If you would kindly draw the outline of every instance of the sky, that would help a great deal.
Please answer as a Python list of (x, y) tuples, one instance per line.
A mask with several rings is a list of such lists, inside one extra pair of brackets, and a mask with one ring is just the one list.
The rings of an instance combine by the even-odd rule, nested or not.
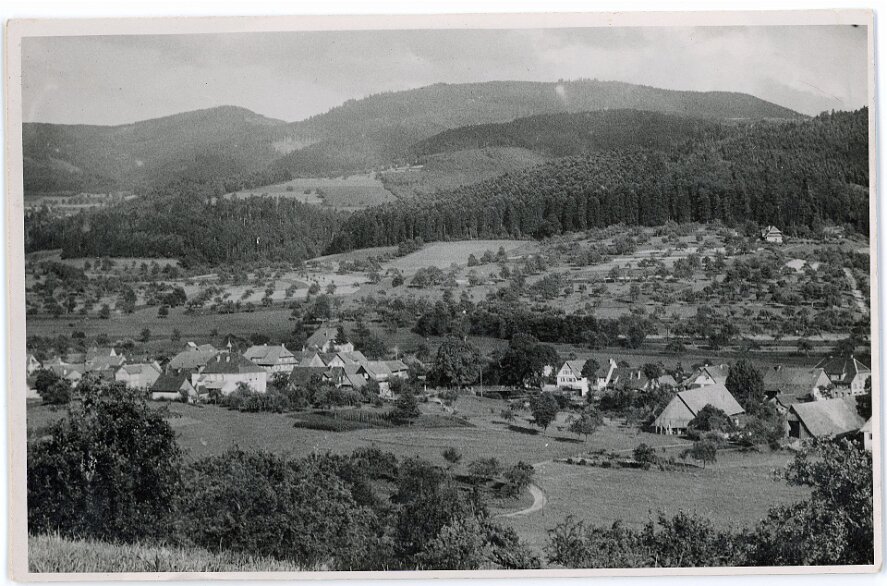
[(113, 125), (222, 105), (237, 105), (271, 117), (293, 122), (323, 112), (348, 100), (384, 91), (412, 89), (440, 82), (453, 83), (498, 80), (555, 81), (559, 79), (593, 78), (643, 84), (667, 89), (745, 92), (810, 115), (829, 109), (855, 109), (867, 104), (867, 42), (865, 26), (803, 26), (574, 28), (570, 29), (295, 32), (25, 38), (22, 47), (23, 121)]

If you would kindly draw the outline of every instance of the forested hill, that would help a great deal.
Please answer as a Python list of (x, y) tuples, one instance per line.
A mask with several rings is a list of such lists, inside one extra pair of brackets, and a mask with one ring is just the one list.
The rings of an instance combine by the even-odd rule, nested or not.
[(60, 248), (66, 257), (130, 256), (179, 258), (185, 265), (207, 265), (262, 261), (298, 262), (320, 255), (343, 223), (344, 214), (287, 198), (268, 198), (232, 199), (205, 197), (199, 194), (184, 198), (180, 193), (166, 193), (131, 200), (118, 205), (66, 218), (51, 218), (44, 212), (33, 213), (25, 221), (25, 251)]
[(117, 126), (103, 126), (27, 123), (23, 125), (24, 193), (40, 193), (74, 191), (94, 191), (103, 192), (117, 190), (146, 191), (177, 179), (206, 180), (249, 174), (261, 169), (281, 154), (273, 148), (273, 143), (287, 133), (286, 122), (267, 118), (243, 108), (225, 106)]
[(446, 130), (471, 125), (507, 122), (517, 118), (541, 114), (626, 108), (683, 115), (713, 120), (740, 119), (801, 119), (801, 114), (743, 93), (674, 91), (617, 82), (582, 80), (561, 83), (521, 82), (495, 82), (464, 84), (439, 84), (412, 90), (384, 93), (350, 101), (303, 121), (291, 123), (270, 119), (240, 107), (223, 106), (118, 126), (65, 125), (32, 123), (23, 125), (24, 188), (26, 194), (125, 191), (148, 193), (177, 181), (195, 181), (217, 185), (217, 191), (232, 191), (280, 182), (295, 177), (329, 176), (376, 170), (409, 161), (412, 145)]
[(775, 224), (790, 232), (798, 225), (812, 225), (820, 221), (847, 222), (868, 233), (868, 111), (864, 109), (850, 113), (823, 114), (811, 120), (796, 122), (764, 122), (730, 126), (726, 137), (721, 131), (667, 149), (637, 148), (593, 153), (584, 157), (568, 157), (473, 185), (419, 199), (403, 201), (361, 211), (351, 216), (327, 252), (393, 244), (416, 236), (428, 241), (448, 239), (538, 236), (617, 223), (653, 225), (670, 221), (708, 221), (719, 219), (730, 224), (750, 220), (763, 224)]
[(546, 114), (516, 119), (510, 122), (467, 126), (445, 131), (410, 147), (414, 156), (421, 158), (440, 153), (494, 147), (513, 147), (527, 149), (548, 157), (574, 156), (596, 151), (635, 147), (660, 149), (672, 147), (681, 142), (708, 136), (726, 135), (731, 130), (711, 120), (636, 110), (605, 110), (587, 112)]
[(563, 112), (580, 112), (621, 108), (676, 114), (716, 120), (736, 119), (757, 120), (770, 118), (801, 119), (801, 114), (747, 94), (724, 92), (701, 92), (668, 90), (626, 83), (585, 79), (560, 82), (501, 81), (460, 84), (436, 84), (412, 90), (382, 93), (357, 100), (350, 100), (326, 113), (290, 125), (291, 141), (300, 147), (273, 164), (296, 175), (340, 173), (373, 167), (409, 157), (411, 145), (448, 129), (480, 124), (505, 122), (532, 115)]

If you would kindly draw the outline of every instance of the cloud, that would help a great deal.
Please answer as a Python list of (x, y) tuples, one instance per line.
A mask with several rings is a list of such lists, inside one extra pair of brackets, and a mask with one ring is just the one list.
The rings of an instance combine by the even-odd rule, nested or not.
[(32, 121), (114, 124), (224, 104), (239, 105), (276, 118), (296, 120), (322, 112), (350, 98), (444, 82), (454, 83), (508, 79), (549, 81), (583, 77), (624, 81), (674, 89), (743, 91), (810, 114), (826, 108), (853, 109), (867, 103), (866, 28), (799, 25), (795, 27), (658, 27), (509, 30), (458, 30), (305, 32), (29, 38), (23, 41), (23, 79), (24, 119)]

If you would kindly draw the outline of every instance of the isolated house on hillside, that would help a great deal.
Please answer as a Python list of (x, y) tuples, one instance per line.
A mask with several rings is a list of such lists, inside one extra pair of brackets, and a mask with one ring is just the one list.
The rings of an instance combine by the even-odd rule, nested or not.
[(323, 353), (330, 352), (354, 352), (354, 345), (348, 341), (337, 340), (338, 334), (338, 328), (330, 325), (323, 325), (308, 338), (305, 343), (305, 350), (316, 350)]
[(270, 346), (266, 344), (249, 347), (244, 353), (244, 357), (250, 360), (270, 373), (281, 372), (290, 372), (297, 364), (298, 358), (283, 345), (274, 345)]
[(149, 363), (125, 364), (118, 369), (115, 373), (115, 380), (125, 383), (129, 387), (134, 389), (145, 390), (150, 388), (162, 374), (162, 370), (157, 362)]
[(718, 365), (706, 365), (695, 368), (690, 375), (684, 381), (684, 385), (688, 388), (696, 388), (713, 384), (725, 385), (729, 372), (729, 365), (723, 364)]
[(844, 357), (828, 357), (815, 366), (823, 369), (834, 387), (833, 396), (852, 395), (860, 395), (865, 393), (865, 383), (871, 376), (871, 369), (851, 355)]
[(864, 426), (864, 420), (857, 414), (855, 397), (846, 397), (794, 404), (790, 407), (787, 417), (790, 437), (802, 440), (814, 438), (838, 437), (857, 432)]
[(191, 375), (187, 372), (167, 372), (159, 377), (150, 388), (150, 396), (151, 400), (160, 401), (165, 400), (172, 401), (182, 400), (183, 396), (188, 396), (190, 400), (197, 396), (197, 392), (190, 379)]
[(762, 231), (761, 236), (763, 240), (770, 243), (781, 244), (783, 243), (783, 233), (779, 229), (774, 226), (768, 226)]
[(734, 418), (743, 413), (743, 409), (727, 389), (722, 384), (711, 384), (678, 393), (668, 404), (655, 420), (653, 425), (656, 432), (670, 435), (684, 433), (692, 420), (706, 405), (710, 405), (725, 412), (729, 417)]
[(265, 393), (267, 385), (267, 371), (263, 368), (258, 366), (238, 353), (226, 351), (218, 354), (208, 361), (200, 373), (192, 373), (192, 384), (200, 393), (203, 388), (208, 392), (216, 390), (224, 394), (229, 394), (237, 389), (239, 383), (246, 383), (254, 392)]
[(167, 366), (167, 370), (177, 370), (198, 371), (205, 367), (208, 362), (216, 356), (219, 352), (216, 348), (209, 344), (197, 345), (190, 341), (186, 346), (184, 350), (172, 358)]
[(787, 367), (781, 365), (766, 369), (763, 374), (764, 391), (769, 399), (776, 401), (778, 405), (786, 409), (792, 404), (805, 401), (816, 400), (823, 398), (823, 393), (831, 383), (823, 368)]

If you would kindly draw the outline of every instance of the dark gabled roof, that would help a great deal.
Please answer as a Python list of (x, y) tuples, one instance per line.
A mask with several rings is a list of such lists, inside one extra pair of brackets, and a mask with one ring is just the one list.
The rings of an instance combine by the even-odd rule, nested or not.
[(857, 374), (869, 374), (871, 371), (869, 367), (857, 360), (854, 356), (850, 356), (828, 357), (815, 366), (824, 370), (832, 382), (837, 384), (842, 383), (849, 384)]
[(202, 374), (232, 374), (255, 373), (265, 373), (266, 371), (249, 360), (239, 353), (234, 353), (226, 351), (218, 354), (207, 362)]
[(318, 376), (325, 377), (330, 371), (330, 369), (326, 367), (296, 367), (290, 372), (289, 381), (293, 384), (299, 386), (303, 386), (309, 383), (314, 376)]
[(166, 392), (170, 393), (179, 391), (186, 382), (190, 385), (190, 378), (188, 372), (167, 372), (159, 377), (150, 388), (150, 392)]

